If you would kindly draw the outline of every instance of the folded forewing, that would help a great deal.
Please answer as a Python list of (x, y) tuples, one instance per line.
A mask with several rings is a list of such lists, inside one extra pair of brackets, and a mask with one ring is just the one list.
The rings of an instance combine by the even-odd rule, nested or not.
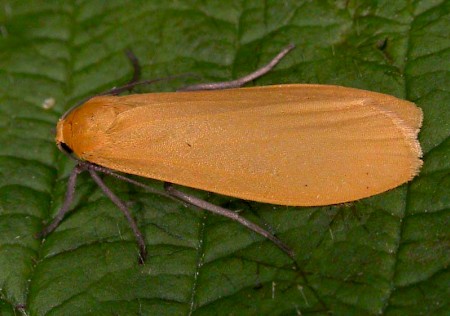
[(116, 170), (246, 199), (285, 205), (324, 205), (350, 201), (373, 195), (395, 187), (411, 179), (418, 171), (421, 165), (419, 144), (416, 138), (421, 122), (421, 111), (412, 103), (382, 94), (348, 88), (314, 85), (283, 85), (265, 87), (202, 92), (143, 94), (116, 98), (112, 105), (120, 109), (102, 137), (104, 144), (87, 153), (90, 161)]

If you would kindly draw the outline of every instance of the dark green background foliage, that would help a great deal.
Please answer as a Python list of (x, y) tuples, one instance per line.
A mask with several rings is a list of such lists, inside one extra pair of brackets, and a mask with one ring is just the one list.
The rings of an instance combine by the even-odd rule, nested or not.
[[(449, 95), (450, 53), (450, 2), (444, 0), (400, 1), (251, 1), (2, 1), (0, 5), (0, 315), (7, 315), (242, 315), (299, 315), (311, 314), (362, 315), (385, 313), (390, 315), (447, 314), (449, 293), (450, 121)], [(295, 264), (269, 242), (231, 221), (149, 194), (114, 179), (104, 179), (130, 206), (144, 234), (149, 251), (147, 264), (137, 265), (137, 248), (132, 234), (122, 215), (85, 174), (79, 179), (74, 210), (61, 226), (44, 241), (32, 238), (52, 217), (61, 205), (68, 175), (73, 165), (54, 145), (54, 128), (59, 116), (70, 106), (85, 97), (127, 81), (133, 71), (122, 51), (130, 47), (141, 60), (143, 79), (192, 72), (198, 76), (139, 89), (147, 91), (173, 90), (189, 83), (232, 79), (250, 72), (266, 62), (290, 41), (298, 46), (274, 71), (252, 84), (259, 85), (278, 83), (322, 83), (343, 85), (387, 93), (415, 102), (423, 109), (425, 117), (420, 139), (424, 152), (424, 168), (414, 181), (381, 195), (348, 204), (316, 208), (295, 208), (252, 203), (186, 189), (214, 203), (241, 211), (242, 215), (272, 230), (296, 251)], [(55, 98), (56, 104), (50, 110), (41, 106), (46, 98)], [(148, 184), (161, 188), (160, 182), (148, 180)]]

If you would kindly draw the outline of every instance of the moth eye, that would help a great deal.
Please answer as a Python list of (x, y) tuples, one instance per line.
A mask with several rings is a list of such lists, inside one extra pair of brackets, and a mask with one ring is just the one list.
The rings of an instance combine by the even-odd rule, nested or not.
[(60, 143), (59, 144), (59, 148), (63, 151), (69, 154), (73, 153), (73, 151), (68, 145), (63, 142), (62, 142)]

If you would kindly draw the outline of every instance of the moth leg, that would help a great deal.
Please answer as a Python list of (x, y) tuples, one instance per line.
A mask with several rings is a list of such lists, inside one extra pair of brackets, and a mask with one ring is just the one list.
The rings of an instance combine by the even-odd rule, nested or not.
[(263, 236), (271, 241), (285, 253), (291, 258), (294, 259), (294, 254), (293, 250), (279, 239), (269, 232), (261, 227), (250, 221), (241, 216), (235, 212), (210, 203), (201, 199), (195, 197), (182, 192), (178, 190), (174, 187), (172, 183), (164, 182), (164, 190), (172, 196), (184, 202), (197, 207), (204, 210), (229, 218), (237, 222), (251, 230)]
[(130, 212), (128, 208), (123, 201), (118, 198), (106, 185), (103, 181), (98, 175), (95, 171), (89, 168), (89, 172), (92, 178), (97, 184), (104, 193), (122, 212), (125, 216), (135, 236), (137, 243), (139, 247), (139, 263), (142, 264), (144, 263), (146, 256), (146, 247), (143, 235), (139, 229), (137, 224)]
[(235, 88), (241, 87), (251, 81), (264, 75), (270, 71), (274, 67), (279, 63), (281, 59), (285, 57), (296, 45), (291, 44), (286, 47), (273, 58), (269, 63), (253, 72), (243, 77), (230, 81), (219, 82), (213, 83), (207, 83), (192, 85), (180, 89), (177, 91), (187, 91), (210, 90), (217, 90)]
[(131, 64), (133, 68), (133, 76), (127, 84), (129, 85), (135, 83), (140, 79), (141, 75), (141, 66), (139, 62), (139, 60), (136, 56), (132, 51), (131, 49), (127, 49), (126, 48), (125, 53)]
[(65, 199), (62, 206), (59, 210), (57, 214), (50, 224), (46, 226), (43, 230), (35, 235), (36, 238), (42, 238), (46, 236), (57, 228), (65, 216), (70, 210), (70, 206), (73, 200), (75, 192), (76, 182), (77, 176), (82, 172), (86, 170), (85, 166), (81, 164), (77, 164), (72, 171), (69, 178), (66, 192)]
[(134, 87), (143, 83), (139, 82), (139, 81), (141, 74), (141, 66), (138, 59), (131, 49), (127, 49), (126, 48), (125, 53), (133, 68), (133, 75), (131, 79), (124, 85), (119, 87), (115, 87), (108, 90), (99, 94), (100, 95), (118, 95), (121, 93), (126, 91), (131, 92), (131, 91)]
[(118, 95), (126, 91), (132, 92), (131, 91), (135, 86), (151, 84), (158, 82), (164, 81), (168, 81), (192, 75), (193, 74), (185, 74), (169, 76), (161, 78), (151, 79), (149, 80), (139, 81), (141, 74), (141, 67), (138, 59), (130, 49), (127, 49), (125, 52), (133, 68), (133, 76), (128, 83), (124, 85), (119, 87), (115, 87), (109, 90), (99, 94), (100, 95)]

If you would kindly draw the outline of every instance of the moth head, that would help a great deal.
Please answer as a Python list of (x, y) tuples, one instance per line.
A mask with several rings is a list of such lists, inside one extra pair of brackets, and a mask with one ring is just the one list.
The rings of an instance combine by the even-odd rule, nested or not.
[(115, 97), (104, 96), (92, 98), (78, 107), (75, 108), (61, 118), (58, 123), (56, 130), (56, 143), (59, 149), (65, 153), (83, 160), (88, 160), (92, 153), (105, 144), (106, 132), (113, 122), (116, 117), (115, 107), (111, 105), (111, 100)]

